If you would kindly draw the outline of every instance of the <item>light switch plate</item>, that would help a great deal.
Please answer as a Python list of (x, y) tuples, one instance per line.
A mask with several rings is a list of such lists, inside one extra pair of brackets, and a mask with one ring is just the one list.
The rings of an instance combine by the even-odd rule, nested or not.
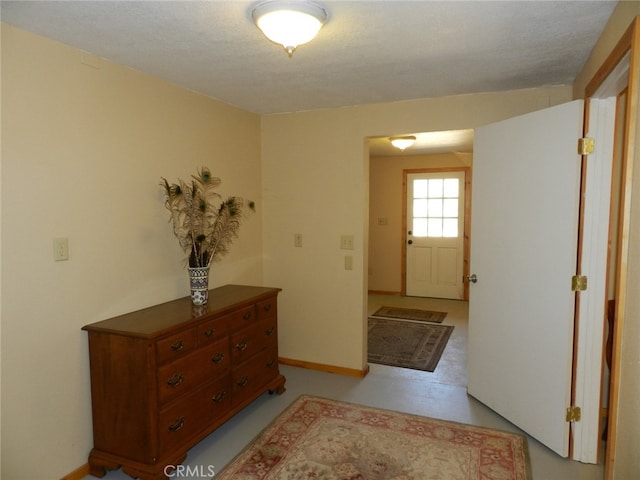
[(353, 270), (353, 256), (350, 255), (346, 255), (344, 258), (344, 266), (345, 270)]
[(340, 238), (340, 248), (342, 249), (353, 250), (354, 248), (354, 239), (353, 235), (349, 235), (343, 234)]
[(53, 246), (54, 248), (53, 257), (54, 255), (54, 261), (65, 261), (69, 259), (69, 255), (68, 238), (54, 238)]

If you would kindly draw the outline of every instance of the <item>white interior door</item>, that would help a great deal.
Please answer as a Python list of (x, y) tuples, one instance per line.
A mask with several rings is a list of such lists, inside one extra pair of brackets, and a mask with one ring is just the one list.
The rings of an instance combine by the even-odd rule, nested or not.
[(407, 174), (406, 223), (407, 227), (406, 272), (406, 295), (411, 296), (463, 299), (464, 225), (464, 211), (465, 173), (461, 171), (414, 173)]
[(468, 357), (468, 392), (473, 396), (562, 456), (567, 457), (569, 446), (569, 423), (565, 422), (566, 409), (570, 405), (575, 294), (571, 291), (571, 279), (576, 270), (580, 176), (580, 157), (577, 153), (577, 139), (582, 135), (583, 101), (576, 101), (476, 129), (474, 145), (470, 272), (477, 276), (477, 282), (470, 286)]

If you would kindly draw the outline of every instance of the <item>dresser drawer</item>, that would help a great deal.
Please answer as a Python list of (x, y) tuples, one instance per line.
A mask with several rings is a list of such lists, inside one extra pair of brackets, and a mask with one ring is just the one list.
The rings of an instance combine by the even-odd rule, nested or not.
[(232, 319), (232, 315), (228, 315), (226, 316), (206, 321), (197, 326), (197, 331), (198, 345), (201, 346), (206, 345), (226, 336), (229, 330)]
[(279, 375), (278, 360), (278, 350), (276, 344), (263, 351), (250, 361), (245, 363), (244, 365), (232, 371), (232, 378), (233, 404), (237, 405), (253, 395), (259, 389)]
[(193, 436), (204, 430), (216, 419), (226, 414), (231, 409), (231, 400), (230, 379), (227, 375), (192, 394), (175, 404), (161, 411), (159, 418), (159, 433), (161, 454), (171, 451), (182, 444)]
[(256, 314), (255, 305), (252, 305), (239, 309), (235, 311), (229, 315), (231, 324), (231, 328), (235, 329), (240, 328), (246, 325), (249, 325), (255, 322), (257, 318)]
[(159, 401), (164, 404), (203, 382), (222, 375), (230, 369), (230, 357), (228, 339), (225, 337), (182, 358), (160, 368), (157, 375)]
[(277, 320), (275, 317), (263, 320), (252, 326), (243, 329), (231, 335), (231, 352), (233, 365), (237, 365), (257, 353), (270, 343), (277, 341)]
[(272, 297), (268, 299), (258, 302), (256, 306), (258, 320), (277, 316), (277, 297)]
[(156, 342), (156, 352), (158, 364), (163, 364), (184, 356), (196, 348), (196, 337), (194, 329), (190, 328), (171, 335)]

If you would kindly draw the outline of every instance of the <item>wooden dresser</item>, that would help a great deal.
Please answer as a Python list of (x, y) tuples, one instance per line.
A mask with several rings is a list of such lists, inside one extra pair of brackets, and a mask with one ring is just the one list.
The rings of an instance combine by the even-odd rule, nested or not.
[(170, 466), (183, 463), (189, 449), (263, 393), (284, 392), (285, 378), (279, 373), (277, 335), (277, 296), (280, 289), (234, 285), (228, 285), (210, 291), (207, 306), (192, 306), (190, 296), (85, 326), (89, 342), (94, 445), (89, 457), (90, 473), (102, 478), (108, 470), (122, 468), (127, 475), (145, 480), (166, 479)]

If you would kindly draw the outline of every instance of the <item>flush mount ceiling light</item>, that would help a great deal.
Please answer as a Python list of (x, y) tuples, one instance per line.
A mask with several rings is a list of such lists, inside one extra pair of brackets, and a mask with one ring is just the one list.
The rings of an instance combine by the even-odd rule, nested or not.
[(259, 4), (252, 10), (252, 16), (255, 23), (268, 39), (283, 46), (290, 58), (298, 46), (307, 43), (315, 37), (324, 24), (327, 18), (327, 11), (316, 3), (302, 0), (271, 0)]
[(416, 136), (402, 136), (400, 137), (390, 137), (390, 141), (393, 146), (401, 150), (403, 150), (411, 146), (416, 140)]

